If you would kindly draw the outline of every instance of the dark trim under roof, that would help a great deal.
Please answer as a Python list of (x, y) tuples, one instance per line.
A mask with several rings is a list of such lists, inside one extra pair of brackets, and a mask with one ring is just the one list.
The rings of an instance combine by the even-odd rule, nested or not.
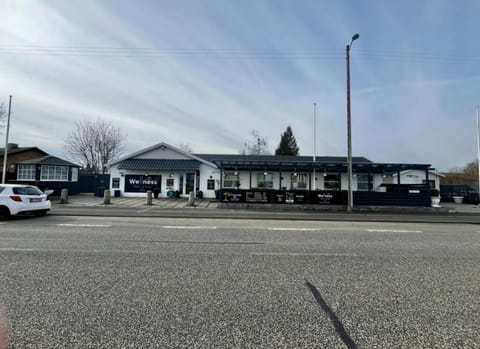
[(200, 161), (194, 160), (172, 159), (127, 159), (120, 162), (118, 166), (118, 170), (127, 170), (150, 171), (194, 171), (199, 169), (200, 165)]

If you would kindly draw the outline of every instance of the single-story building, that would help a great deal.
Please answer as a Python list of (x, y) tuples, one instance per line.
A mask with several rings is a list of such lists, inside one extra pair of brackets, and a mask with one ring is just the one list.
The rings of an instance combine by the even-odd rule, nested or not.
[[(207, 198), (215, 198), (227, 202), (271, 202), (282, 203), (295, 202), (327, 204), (331, 203), (346, 204), (346, 192), (348, 187), (347, 164), (347, 157), (323, 156), (318, 157), (306, 156), (243, 155), (233, 154), (192, 154), (162, 142), (121, 158), (109, 164), (111, 179), (110, 187), (114, 196), (143, 197), (148, 189), (162, 197), (186, 196), (193, 191), (195, 195)], [(427, 164), (375, 163), (363, 157), (353, 157), (353, 171), (352, 186), (355, 204), (388, 204), (428, 206), (430, 202), (430, 191), (433, 187), (439, 189), (439, 175)]]
[[(15, 143), (8, 143), (7, 148), (6, 181), (17, 179), (15, 174), (16, 170), (16, 162), (27, 160), (39, 158), (46, 156), (48, 153), (42, 150), (37, 147), (19, 147), (19, 145)], [(3, 172), (3, 168), (5, 149), (4, 147), (0, 147), (0, 178), (2, 178)]]
[[(17, 183), (32, 184), (38, 186), (41, 190), (49, 189), (53, 189), (58, 196), (62, 188), (69, 188), (78, 182), (80, 166), (55, 156), (50, 155), (44, 151), (36, 147), (18, 147), (18, 145), (10, 142), (7, 149), (7, 170), (6, 183)], [(3, 164), (4, 148), (0, 150), (2, 154), (0, 160)]]

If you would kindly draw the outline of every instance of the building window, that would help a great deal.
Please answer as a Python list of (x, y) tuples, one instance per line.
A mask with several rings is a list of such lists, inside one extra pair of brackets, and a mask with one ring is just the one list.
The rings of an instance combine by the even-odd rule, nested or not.
[(324, 186), (325, 190), (330, 190), (334, 191), (339, 190), (340, 183), (340, 179), (338, 174), (326, 174), (328, 175), (324, 176)]
[(166, 187), (171, 188), (175, 187), (174, 186), (174, 178), (167, 178), (166, 181)]
[(369, 183), (368, 178), (369, 180), (369, 175), (367, 174), (358, 174), (356, 175), (357, 181), (357, 190), (360, 191), (368, 191), (369, 189)]
[(273, 174), (271, 173), (266, 173), (268, 174), (262, 173), (257, 173), (257, 187), (259, 188), (272, 189), (273, 187)]
[(68, 181), (68, 167), (66, 166), (58, 166), (44, 165), (42, 166), (41, 167), (41, 174), (40, 179), (43, 181)]
[(307, 187), (307, 174), (292, 174), (291, 177), (291, 189), (306, 189)]
[(78, 168), (74, 167), (72, 167), (71, 170), (72, 174), (72, 178), (71, 181), (74, 182), (78, 182), (78, 175), (79, 171)]
[(17, 180), (36, 180), (36, 165), (18, 165), (17, 178)]
[(236, 188), (240, 186), (238, 174), (232, 173), (225, 173), (224, 178), (223, 188)]

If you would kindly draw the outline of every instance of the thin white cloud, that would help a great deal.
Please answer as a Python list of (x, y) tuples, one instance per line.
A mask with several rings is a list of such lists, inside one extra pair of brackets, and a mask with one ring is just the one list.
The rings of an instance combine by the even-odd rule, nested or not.
[[(472, 135), (473, 109), (478, 102), (473, 91), (478, 81), (475, 64), (456, 64), (456, 60), (464, 61), (459, 51), (470, 57), (479, 56), (477, 48), (467, 42), (476, 38), (469, 29), (478, 22), (472, 14), (480, 5), (465, 2), (452, 7), (448, 1), (419, 3), (412, 0), (397, 4), (367, 0), (360, 6), (347, 1), (308, 1), (297, 3), (286, 1), (251, 1), (227, 3), (215, 0), (138, 3), (119, 1), (114, 4), (89, 0), (79, 2), (7, 0), (5, 11), (0, 11), (0, 68), (2, 72), (0, 100), (13, 93), (15, 116), (11, 137), (24, 145), (39, 145), (57, 154), (63, 152), (61, 135), (67, 134), (75, 121), (99, 116), (112, 120), (128, 133), (128, 151), (134, 151), (162, 141), (178, 144), (188, 140), (194, 150), (200, 152), (237, 152), (254, 127), (269, 139), (270, 151), (274, 150), (286, 126), (292, 126), (302, 154), (311, 154), (313, 149), (312, 104), (318, 102), (317, 155), (343, 155), (346, 151), (345, 46), (353, 33), (360, 32), (361, 37), (352, 50), (352, 111), (354, 154), (365, 156), (375, 161), (427, 162), (443, 169), (469, 161), (475, 150), (475, 139)], [(5, 47), (39, 45), (49, 48), (70, 46), (77, 53), (65, 55), (65, 49), (57, 51), (58, 55), (5, 53)], [(434, 54), (420, 62), (408, 59), (408, 52), (420, 52), (422, 48)], [(157, 48), (155, 55), (147, 57), (141, 48)], [(452, 53), (440, 65), (437, 53)], [(450, 24), (448, 30), (437, 32), (445, 20)], [(373, 55), (379, 52), (388, 52), (390, 56)], [(99, 48), (94, 54), (87, 47)], [(49, 131), (58, 137), (48, 137)]]

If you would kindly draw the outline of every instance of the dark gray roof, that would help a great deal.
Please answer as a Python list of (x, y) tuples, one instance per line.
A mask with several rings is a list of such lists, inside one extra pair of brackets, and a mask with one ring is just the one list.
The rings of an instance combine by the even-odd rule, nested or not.
[(80, 167), (80, 166), (70, 162), (54, 156), (48, 155), (47, 156), (39, 158), (26, 160), (17, 162), (15, 163), (20, 164), (35, 164), (46, 165), (65, 166), (76, 167)]
[[(32, 150), (35, 150), (42, 153), (46, 155), (48, 155), (49, 154), (42, 150), (37, 147), (20, 147), (16, 148), (8, 148), (8, 155), (19, 153)], [(0, 157), (3, 157), (4, 155), (5, 147), (1, 147), (0, 150)]]
[(200, 161), (194, 160), (166, 159), (127, 159), (120, 162), (117, 169), (130, 170), (153, 171), (193, 171), (198, 170), (200, 165)]
[[(246, 162), (262, 162), (267, 163), (290, 162), (313, 162), (313, 156), (306, 156), (264, 155), (252, 155), (230, 154), (192, 154), (198, 157), (211, 162), (225, 162), (229, 161)], [(316, 156), (316, 162), (323, 163), (346, 163), (347, 159), (345, 156)], [(355, 163), (371, 163), (373, 162), (364, 157), (353, 157), (352, 160)]]
[[(312, 156), (286, 156), (264, 155), (248, 155), (230, 154), (226, 155), (214, 154), (195, 154), (195, 156), (212, 162), (224, 170), (267, 170), (290, 171), (309, 171), (314, 169), (321, 171), (347, 171), (347, 158), (339, 156), (317, 156), (314, 163)], [(381, 173), (384, 172), (388, 173), (412, 169), (418, 169), (425, 170), (430, 168), (430, 164), (412, 164), (390, 163), (374, 163), (364, 157), (352, 157), (352, 166), (354, 171), (363, 172)]]

